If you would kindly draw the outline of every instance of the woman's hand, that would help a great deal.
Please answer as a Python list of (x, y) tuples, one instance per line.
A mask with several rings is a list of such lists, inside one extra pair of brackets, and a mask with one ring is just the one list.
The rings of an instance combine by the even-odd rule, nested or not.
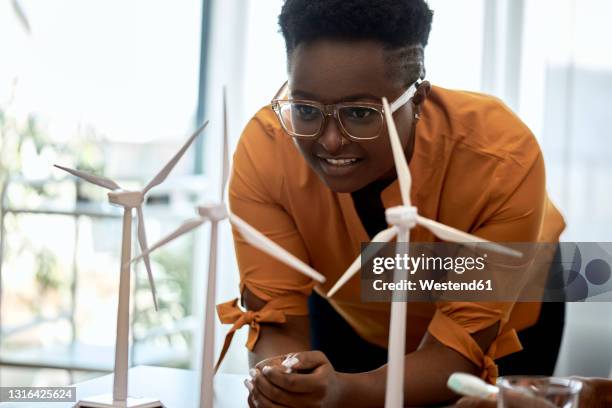
[(609, 379), (599, 378), (571, 377), (581, 381), (583, 385), (580, 395), (580, 406), (590, 408), (590, 407), (599, 408), (609, 407), (612, 406), (612, 380)]
[[(611, 406), (612, 402), (612, 381), (608, 379), (575, 377), (571, 377), (579, 380), (584, 384), (580, 394), (579, 405), (589, 408), (602, 408)], [(553, 406), (553, 405), (539, 399), (524, 396), (518, 393), (517, 395), (511, 396), (507, 404), (511, 407), (529, 408), (532, 407), (536, 408)], [(496, 408), (497, 402), (484, 399), (470, 397), (468, 398), (463, 398), (456, 404), (457, 408)]]
[[(518, 393), (515, 395), (511, 395), (507, 396), (505, 401), (508, 408), (555, 408), (555, 405), (543, 399), (524, 395)], [(497, 401), (472, 397), (466, 397), (458, 401), (456, 405), (457, 408), (495, 408), (498, 406)]]
[(259, 408), (296, 407), (333, 407), (340, 406), (342, 390), (342, 378), (335, 370), (325, 355), (318, 351), (299, 352), (293, 355), (297, 361), (291, 368), (291, 372), (288, 373), (286, 367), (279, 365), (257, 365), (251, 372), (252, 378), (249, 386), (249, 406)]

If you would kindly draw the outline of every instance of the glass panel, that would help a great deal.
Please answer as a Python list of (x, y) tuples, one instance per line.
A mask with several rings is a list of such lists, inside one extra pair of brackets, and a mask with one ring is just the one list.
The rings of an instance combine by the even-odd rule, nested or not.
[[(6, 202), (11, 209), (5, 213), (6, 247), (2, 272), (2, 358), (31, 359), (50, 365), (90, 365), (86, 368), (112, 369), (112, 349), (114, 345), (121, 228), (120, 211), (107, 206), (106, 190), (68, 178), (52, 167), (53, 162), (112, 177), (124, 188), (142, 187), (172, 155), (193, 129), (198, 89), (202, 0), (176, 2), (73, 0), (38, 2), (19, 0), (21, 15), (9, 1), (0, 3), (0, 45), (4, 54), (0, 68), (0, 188), (10, 174), (11, 179)], [(187, 238), (179, 250), (159, 251), (152, 259), (162, 306), (160, 314), (151, 314), (152, 302), (141, 265), (136, 266), (135, 336), (146, 336), (152, 327), (186, 318), (191, 312), (191, 286), (192, 244)], [(183, 214), (166, 211), (169, 199), (188, 188), (182, 186), (172, 191), (160, 187), (148, 197), (166, 210), (157, 212), (151, 204), (145, 208), (150, 244), (183, 219)], [(158, 335), (153, 341), (172, 352), (189, 346), (190, 337), (182, 332)], [(191, 174), (193, 165), (190, 150), (171, 175)], [(87, 213), (78, 218), (66, 213), (73, 211)], [(50, 349), (57, 351), (37, 354), (36, 349)]]

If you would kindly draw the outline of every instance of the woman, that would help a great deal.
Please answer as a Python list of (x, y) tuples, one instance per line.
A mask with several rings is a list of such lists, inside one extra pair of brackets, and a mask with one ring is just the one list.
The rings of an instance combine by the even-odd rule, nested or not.
[[(236, 231), (234, 237), (241, 278), (242, 304), (249, 312), (242, 311), (235, 301), (219, 306), (220, 318), (224, 323), (250, 324), (249, 343), (251, 367), (265, 358), (299, 351), (292, 375), (277, 368), (251, 371), (249, 404), (260, 407), (307, 406), (383, 406), (384, 400), (389, 304), (361, 302), (359, 280), (354, 278), (330, 300), (324, 295), (358, 254), (361, 244), (386, 227), (385, 209), (401, 202), (387, 131), (382, 118), (381, 96), (397, 102), (394, 117), (413, 177), (412, 200), (422, 215), (496, 242), (556, 242), (564, 226), (563, 219), (546, 196), (542, 154), (530, 130), (499, 101), (488, 96), (433, 87), (426, 81), (423, 57), (433, 15), (423, 0), (286, 0), (278, 20), (287, 45), (288, 83), (271, 105), (260, 110), (247, 125), (236, 149), (229, 194), (231, 210), (325, 275), (328, 283), (320, 286), (248, 245)], [(456, 371), (473, 372), (493, 382), (498, 373), (494, 360), (522, 349), (516, 331), (535, 325), (540, 313), (540, 304), (442, 302), (409, 304), (406, 354), (405, 399), (408, 405), (438, 404), (455, 398), (445, 385), (448, 375)], [(435, 242), (435, 237), (423, 229), (414, 228), (410, 237), (417, 242)], [(412, 85), (417, 88), (409, 102), (400, 101)], [(559, 332), (546, 347), (558, 349)], [(532, 346), (536, 356), (543, 351)]]

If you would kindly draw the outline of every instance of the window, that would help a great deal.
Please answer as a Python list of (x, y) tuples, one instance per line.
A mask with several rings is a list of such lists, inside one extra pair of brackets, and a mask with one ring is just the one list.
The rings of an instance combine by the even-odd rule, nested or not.
[[(66, 177), (51, 167), (54, 162), (105, 174), (127, 187), (141, 185), (153, 176), (193, 129), (198, 95), (202, 4), (200, 0), (174, 2), (154, 1), (87, 1), (66, 0), (50, 2), (22, 0), (0, 2), (0, 45), (4, 53), (0, 67), (0, 149), (0, 185), (11, 178), (1, 217), (6, 231), (2, 261), (1, 356), (5, 363), (101, 370), (112, 370), (112, 349), (114, 345), (121, 225), (116, 211), (107, 205), (105, 192)], [(151, 335), (157, 348), (153, 361), (145, 345), (134, 352), (135, 361), (163, 362), (181, 355), (186, 362), (191, 339), (164, 333), (174, 330), (173, 325), (195, 326), (187, 320), (191, 311), (191, 273), (193, 242), (187, 239), (157, 257), (158, 290), (168, 307), (158, 315), (150, 313), (151, 300), (141, 266), (135, 268), (138, 286), (135, 297), (134, 327), (137, 340)], [(189, 194), (197, 195), (203, 186), (189, 178), (162, 191), (161, 197), (151, 197), (160, 204), (145, 207), (150, 243), (193, 213)], [(172, 175), (189, 174), (193, 171), (193, 154), (191, 150)], [(184, 198), (183, 202), (165, 204), (164, 196)], [(51, 346), (57, 353), (41, 351)], [(158, 334), (161, 325), (169, 331)], [(24, 12), (21, 20), (16, 8)]]

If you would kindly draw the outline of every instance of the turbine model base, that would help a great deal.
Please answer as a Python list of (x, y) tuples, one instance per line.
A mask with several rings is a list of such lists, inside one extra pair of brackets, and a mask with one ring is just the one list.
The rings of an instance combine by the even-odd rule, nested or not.
[(112, 394), (106, 394), (87, 398), (78, 402), (73, 408), (167, 408), (159, 400), (148, 398), (142, 398), (128, 397), (126, 401), (114, 401)]

